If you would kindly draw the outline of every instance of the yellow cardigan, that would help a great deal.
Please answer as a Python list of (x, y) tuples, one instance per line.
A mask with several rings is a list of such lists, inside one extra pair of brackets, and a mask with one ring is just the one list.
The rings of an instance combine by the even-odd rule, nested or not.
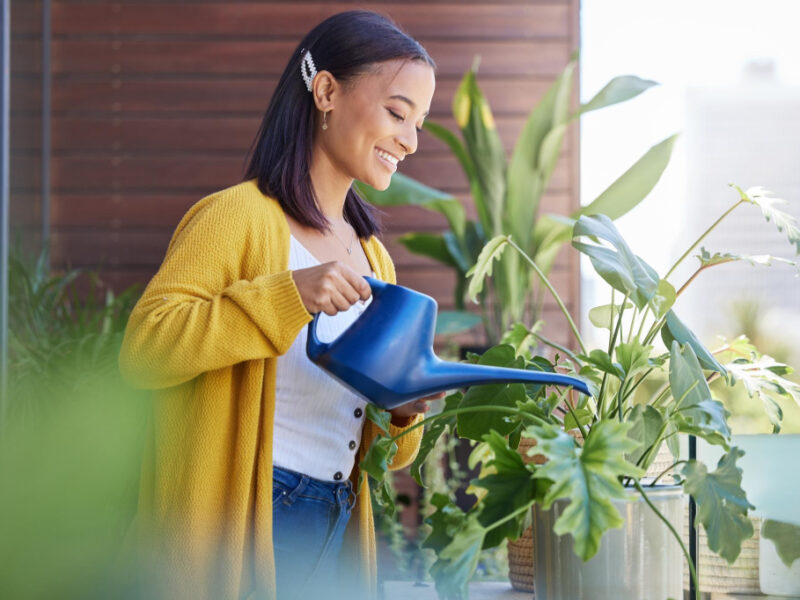
[[(213, 194), (197, 202), (182, 219), (170, 242), (165, 259), (130, 316), (118, 362), (123, 375), (133, 386), (156, 390), (143, 464), (137, 520), (146, 593), (149, 597), (199, 599), (273, 598), (275, 594), (272, 537), (272, 452), (276, 358), (287, 351), (302, 328), (312, 319), (302, 302), (288, 267), (290, 229), (278, 201), (262, 194), (253, 179)], [(367, 596), (376, 595), (376, 544), (369, 490), (365, 478), (346, 532), (343, 556)], [(378, 278), (395, 283), (395, 270), (386, 249), (374, 235), (361, 244)], [(422, 427), (401, 438), (391, 469), (408, 466), (418, 451)], [(365, 425), (356, 465), (379, 429), (369, 421)], [(356, 484), (359, 472), (356, 466), (350, 479)], [(402, 430), (391, 426), (391, 436)]]

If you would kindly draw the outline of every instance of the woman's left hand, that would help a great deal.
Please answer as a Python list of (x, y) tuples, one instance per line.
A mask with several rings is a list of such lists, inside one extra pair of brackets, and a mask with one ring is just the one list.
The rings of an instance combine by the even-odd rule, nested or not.
[(417, 414), (426, 413), (430, 408), (429, 402), (443, 398), (447, 392), (443, 391), (436, 394), (420, 398), (399, 406), (390, 410), (392, 417), (392, 424), (396, 426), (404, 426), (409, 424)]

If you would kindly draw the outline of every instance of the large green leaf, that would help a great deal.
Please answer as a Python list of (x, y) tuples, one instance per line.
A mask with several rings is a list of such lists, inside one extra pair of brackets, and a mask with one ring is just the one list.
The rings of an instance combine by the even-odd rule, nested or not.
[[(521, 247), (527, 250), (536, 220), (540, 199), (546, 187), (547, 181), (546, 174), (541, 170), (543, 162), (541, 155), (543, 142), (549, 133), (565, 121), (569, 103), (569, 92), (578, 57), (573, 57), (558, 78), (548, 90), (529, 116), (516, 142), (508, 168), (508, 188), (505, 215), (507, 229), (519, 242)], [(551, 138), (547, 151), (552, 155), (554, 151), (555, 142), (560, 142), (560, 138)], [(545, 163), (553, 162), (551, 155)]]
[(671, 392), (676, 404), (670, 407), (669, 415), (680, 431), (699, 435), (710, 443), (720, 445), (727, 449), (731, 434), (727, 421), (728, 413), (721, 402), (713, 399), (699, 362), (690, 345), (680, 346), (677, 341), (673, 341), (670, 351), (669, 377)]
[(772, 540), (776, 548), (778, 554), (785, 565), (790, 569), (796, 560), (800, 558), (800, 525), (768, 519), (762, 524), (761, 531), (761, 537)]
[[(475, 70), (472, 69), (465, 74), (454, 97), (453, 110), (457, 124), (461, 130), (468, 153), (473, 163), (482, 194), (482, 198), (474, 198), (479, 217), (485, 230), (494, 234), (499, 233), (506, 189), (506, 155), (489, 106), (478, 85)], [(485, 202), (484, 206), (479, 205), (481, 199)]]
[(703, 344), (699, 340), (695, 335), (677, 316), (671, 309), (667, 314), (665, 323), (661, 331), (662, 339), (666, 347), (669, 349), (674, 341), (691, 346), (695, 355), (704, 369), (717, 372), (724, 376), (727, 376), (727, 371)]
[(454, 268), (460, 267), (453, 257), (442, 235), (441, 234), (421, 233), (410, 233), (402, 235), (397, 240), (413, 253), (431, 258)]
[[(631, 425), (628, 436), (638, 442), (638, 446), (628, 455), (628, 460), (634, 464), (639, 464), (640, 460), (652, 445), (656, 443), (664, 423), (664, 419), (662, 415), (657, 409), (650, 405), (639, 404), (634, 406), (628, 415), (627, 420)], [(651, 459), (640, 465), (645, 471), (656, 455), (656, 451), (651, 451)]]
[[(599, 214), (590, 216), (580, 216), (573, 229), (573, 246), (589, 257), (597, 273), (614, 288), (629, 296), (632, 302), (642, 310), (658, 290), (659, 278), (656, 272), (645, 262), (634, 254), (611, 221), (607, 216)], [(595, 244), (586, 244), (575, 240), (584, 236), (609, 243), (613, 249)]]
[(677, 135), (673, 135), (653, 146), (635, 163), (593, 201), (580, 209), (572, 215), (575, 219), (581, 215), (604, 214), (613, 220), (622, 216), (640, 203), (653, 189), (668, 165)]
[(467, 515), (443, 493), (437, 492), (431, 496), (430, 504), (435, 507), (436, 511), (426, 518), (425, 522), (431, 527), (431, 532), (423, 543), (423, 547), (431, 549), (438, 554), (452, 541), (457, 531), (463, 528)]
[(742, 450), (732, 447), (728, 453), (722, 456), (715, 471), (710, 474), (703, 463), (692, 460), (685, 465), (682, 472), (685, 477), (684, 489), (695, 498), (697, 509), (697, 517), (706, 530), (709, 548), (731, 563), (735, 561), (741, 551), (741, 543), (753, 535), (753, 528), (746, 512), (755, 508), (747, 500), (745, 491), (741, 488), (742, 470), (736, 466), (736, 461), (745, 454)]
[(444, 600), (465, 600), (468, 596), (468, 583), (477, 566), (486, 531), (477, 521), (476, 517), (470, 515), (463, 525), (456, 532), (449, 544), (439, 552), (436, 562), (431, 566), (430, 571), (435, 580), (438, 597)]
[(501, 235), (488, 241), (481, 251), (477, 261), (473, 267), (467, 272), (467, 276), (471, 278), (468, 289), (468, 297), (475, 303), (478, 295), (483, 290), (484, 279), (492, 274), (493, 262), (500, 257), (507, 246), (509, 241), (507, 236)]
[(628, 75), (615, 77), (611, 80), (589, 101), (581, 106), (576, 116), (632, 99), (650, 88), (659, 84), (655, 81), (642, 79), (636, 76)]
[(608, 329), (613, 331), (616, 322), (621, 310), (626, 310), (633, 307), (632, 303), (626, 302), (623, 304), (608, 304), (595, 307), (589, 310), (588, 315), (590, 322), (597, 327)]
[[(497, 431), (492, 431), (483, 438), (491, 450), (492, 458), (484, 463), (486, 467), (493, 469), (493, 473), (471, 481), (472, 485), (483, 488), (488, 491), (480, 500), (479, 522), (486, 528), (510, 514), (525, 504), (533, 501), (536, 493), (537, 483), (531, 470), (527, 468), (518, 452), (510, 448), (506, 440)], [(506, 538), (517, 539), (522, 532), (526, 514), (521, 512), (518, 516), (488, 530), (483, 544), (484, 548), (496, 546)]]
[[(511, 408), (516, 408), (518, 402), (525, 402), (525, 386), (520, 383), (499, 383), (497, 384), (477, 385), (469, 388), (461, 403), (460, 408), (476, 406), (497, 406)], [(516, 420), (509, 418), (509, 413), (474, 412), (458, 414), (457, 425), (459, 436), (481, 441), (486, 434), (493, 430), (503, 435), (509, 434), (518, 424)], [(524, 368), (524, 359), (515, 357), (515, 349), (507, 343), (489, 348), (479, 359), (478, 364), (511, 368)]]
[(751, 187), (745, 192), (738, 186), (731, 184), (739, 194), (741, 199), (758, 206), (762, 212), (767, 221), (772, 221), (778, 230), (785, 233), (790, 243), (795, 246), (795, 250), (796, 254), (800, 254), (800, 229), (797, 225), (796, 219), (791, 215), (777, 207), (789, 204), (788, 202), (779, 198), (770, 197), (771, 192), (761, 187)]
[(637, 448), (637, 442), (627, 436), (631, 424), (611, 421), (600, 421), (590, 431), (582, 448), (578, 446), (573, 438), (556, 426), (529, 426), (525, 432), (537, 440), (537, 451), (546, 456), (549, 460), (535, 471), (535, 477), (552, 481), (542, 504), (545, 510), (549, 509), (554, 501), (560, 498), (567, 498), (571, 501), (555, 523), (554, 530), (559, 536), (569, 533), (573, 536), (575, 553), (583, 560), (589, 560), (598, 550), (601, 537), (607, 529), (622, 526), (623, 520), (611, 499), (625, 497), (624, 489), (618, 479), (622, 476), (640, 476), (643, 472), (623, 458)]
[(504, 333), (501, 339), (501, 344), (509, 344), (515, 348), (515, 353), (516, 357), (523, 356), (529, 357), (533, 348), (538, 344), (537, 333), (542, 329), (544, 322), (540, 320), (535, 323), (530, 329), (524, 323), (518, 322), (514, 323), (511, 328)]
[(653, 346), (643, 346), (637, 338), (628, 343), (623, 343), (618, 345), (615, 350), (617, 361), (625, 375), (625, 378), (629, 378), (640, 371), (650, 368), (652, 366), (649, 359)]
[[(422, 477), (421, 469), (423, 465), (434, 448), (438, 440), (443, 433), (449, 429), (451, 430), (455, 426), (456, 420), (456, 416), (447, 416), (436, 419), (430, 424), (425, 426), (425, 430), (421, 441), (419, 450), (410, 468), (410, 473), (420, 486), (425, 487)], [(462, 400), (463, 397), (460, 391), (446, 396), (443, 412), (457, 408)]]

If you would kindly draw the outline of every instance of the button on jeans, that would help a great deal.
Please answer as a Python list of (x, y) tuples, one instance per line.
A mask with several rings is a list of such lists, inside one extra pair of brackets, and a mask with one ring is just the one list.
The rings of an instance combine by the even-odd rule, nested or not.
[(318, 480), (297, 472), (273, 466), (273, 543), (276, 567), (277, 599), (328, 597), (338, 588), (337, 560), (342, 544), (345, 527), (349, 519), (356, 498), (350, 481), (338, 482), (329, 482)]

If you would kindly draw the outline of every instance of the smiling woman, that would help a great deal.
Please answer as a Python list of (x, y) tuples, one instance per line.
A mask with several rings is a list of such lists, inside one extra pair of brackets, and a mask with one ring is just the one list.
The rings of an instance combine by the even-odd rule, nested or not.
[[(121, 371), (133, 385), (155, 390), (154, 412), (142, 476), (138, 523), (141, 529), (144, 598), (268, 598), (373, 596), (376, 582), (375, 536), (367, 481), (359, 482), (359, 461), (379, 431), (378, 420), (395, 436), (418, 422), (433, 397), (417, 399), (367, 421), (367, 404), (308, 360), (305, 328), (315, 312), (328, 314), (326, 335), (335, 337), (359, 317), (358, 302), (371, 299), (366, 274), (395, 284), (394, 264), (376, 235), (381, 230), (377, 212), (351, 187), (355, 180), (386, 190), (399, 162), (417, 150), (419, 132), (435, 91), (435, 64), (422, 47), (387, 18), (366, 10), (335, 14), (307, 33), (290, 57), (254, 141), (244, 182), (199, 200), (179, 222), (163, 262), (131, 314), (120, 356)], [(403, 437), (389, 468), (401, 468), (411, 462), (419, 448), (420, 428)]]

